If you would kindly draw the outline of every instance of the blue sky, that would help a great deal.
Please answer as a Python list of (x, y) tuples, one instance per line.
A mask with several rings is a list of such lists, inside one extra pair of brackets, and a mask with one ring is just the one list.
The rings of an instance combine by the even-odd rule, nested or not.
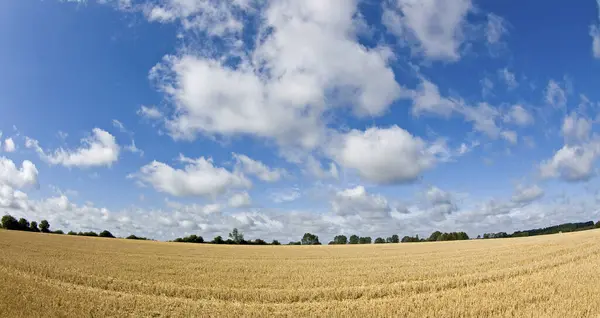
[(78, 230), (108, 229), (119, 235), (138, 234), (165, 240), (192, 233), (211, 238), (238, 226), (249, 238), (296, 240), (305, 232), (314, 232), (325, 241), (340, 233), (377, 236), (427, 234), (435, 230), (466, 231), (472, 236), (491, 231), (510, 231), (567, 222), (599, 220), (597, 168), (600, 146), (597, 130), (599, 98), (595, 85), (600, 65), (600, 25), (597, 2), (532, 1), (525, 3), (460, 0), (313, 1), (199, 0), (10, 1), (0, 2), (0, 132), (0, 212), (36, 219), (47, 218), (55, 228)]

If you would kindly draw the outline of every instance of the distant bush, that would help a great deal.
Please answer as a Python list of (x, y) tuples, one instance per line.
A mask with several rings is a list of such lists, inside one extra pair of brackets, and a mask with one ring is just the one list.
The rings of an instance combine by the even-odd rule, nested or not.
[(204, 243), (204, 238), (203, 240), (202, 236), (192, 235), (190, 235), (182, 238), (178, 238), (174, 240), (175, 242), (194, 243)]
[(61, 230), (57, 230), (50, 233), (57, 234), (61, 234), (61, 235), (65, 233)]
[(109, 238), (115, 238), (115, 236), (110, 232), (106, 230), (103, 230), (105, 231), (100, 232), (98, 236), (100, 237)]
[(387, 242), (383, 239), (383, 238), (380, 237), (376, 238), (376, 239), (374, 243), (377, 244), (382, 244)]
[(149, 240), (145, 237), (139, 237), (135, 235), (128, 235), (130, 236), (126, 237), (126, 239), (135, 240)]

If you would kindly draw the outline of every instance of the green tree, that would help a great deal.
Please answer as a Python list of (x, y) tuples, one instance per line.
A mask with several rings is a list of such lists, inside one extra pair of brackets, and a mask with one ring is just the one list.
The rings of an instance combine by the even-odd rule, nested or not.
[(428, 241), (438, 241), (439, 237), (443, 235), (442, 234), (440, 231), (436, 231), (432, 233), (428, 239)]
[(19, 228), (19, 230), (24, 231), (25, 231), (29, 230), (30, 226), (29, 222), (24, 218), (20, 218), (18, 222)]
[(376, 239), (374, 243), (377, 244), (381, 244), (386, 243), (384, 239), (380, 237), (376, 238)]
[(15, 218), (10, 215), (4, 215), (2, 218), (2, 228), (10, 230), (18, 230), (19, 228), (19, 223), (16, 218)]
[(126, 239), (137, 240), (149, 240), (145, 237), (139, 237), (135, 235), (128, 235), (130, 236), (126, 237)]
[(65, 233), (61, 230), (57, 230), (52, 232), (54, 234), (60, 234), (61, 235)]
[(236, 244), (241, 244), (244, 240), (244, 238), (243, 233), (239, 232), (237, 228), (234, 228), (230, 234), (229, 232), (229, 238)]
[(30, 224), (30, 226), (29, 230), (33, 232), (40, 232), (39, 228), (38, 230), (38, 225), (36, 221), (32, 221)]
[(356, 235), (352, 235), (349, 240), (349, 244), (359, 244), (359, 240), (360, 238)]
[(39, 227), (41, 231), (41, 232), (48, 233), (50, 232), (50, 225), (47, 220), (42, 220), (40, 223)]
[(98, 236), (100, 237), (109, 238), (115, 238), (113, 234), (107, 230), (103, 230), (105, 231), (100, 232)]
[(359, 244), (371, 244), (372, 242), (372, 241), (371, 237), (360, 237), (359, 240)]
[(600, 228), (600, 221), (599, 221), (595, 224), (595, 228)]
[(281, 243), (277, 240), (273, 240), (271, 244), (272, 245), (281, 245)]
[(302, 245), (320, 245), (319, 239), (318, 236), (315, 235), (310, 233), (305, 233), (301, 241)]
[(71, 235), (79, 235), (77, 233), (73, 231), (70, 231), (66, 234)]
[(213, 239), (212, 243), (215, 244), (223, 244), (224, 242), (223, 238), (221, 236), (217, 236)]
[(343, 245), (348, 243), (348, 240), (346, 236), (344, 235), (339, 235), (334, 237), (333, 244), (338, 244)]
[(391, 239), (391, 243), (400, 243), (400, 240), (398, 235), (397, 234), (393, 234), (395, 235), (392, 235)]

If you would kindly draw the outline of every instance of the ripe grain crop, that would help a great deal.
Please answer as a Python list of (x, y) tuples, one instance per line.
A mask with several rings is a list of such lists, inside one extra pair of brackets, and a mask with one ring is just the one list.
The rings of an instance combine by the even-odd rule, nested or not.
[(349, 317), (600, 317), (600, 230), (523, 238), (447, 242), (338, 246), (230, 246), (122, 240), (20, 232), (1, 230), (0, 235), (0, 317), (299, 317), (304, 316)]

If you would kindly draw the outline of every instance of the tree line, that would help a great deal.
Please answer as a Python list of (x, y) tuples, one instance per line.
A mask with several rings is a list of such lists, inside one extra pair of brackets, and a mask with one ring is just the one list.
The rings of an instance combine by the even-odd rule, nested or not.
[(269, 243), (261, 239), (249, 240), (245, 240), (243, 233), (236, 228), (234, 228), (230, 234), (229, 232), (229, 238), (225, 240), (222, 236), (218, 236), (214, 237), (212, 241), (205, 241), (203, 237), (194, 234), (173, 240), (172, 242), (191, 243), (201, 243), (218, 244), (241, 245), (281, 245), (280, 241), (274, 240), (270, 243)]
[(600, 221), (595, 223), (592, 221), (587, 222), (571, 223), (566, 223), (558, 225), (543, 228), (533, 229), (521, 231), (516, 231), (511, 234), (505, 232), (489, 233), (484, 233), (483, 236), (478, 236), (478, 238), (486, 239), (503, 238), (518, 237), (522, 237), (553, 234), (564, 232), (570, 232), (588, 230), (596, 228), (600, 228)]
[[(39, 224), (35, 221), (30, 222), (24, 218), (17, 219), (10, 215), (4, 215), (1, 220), (0, 228), (11, 230), (57, 234), (61, 235), (65, 233), (61, 230), (50, 231), (50, 223), (46, 220), (42, 220)], [(85, 236), (93, 237), (116, 238), (113, 234), (107, 230), (103, 230), (100, 234), (93, 231), (81, 232), (68, 231), (67, 235)], [(147, 240), (147, 238), (131, 235), (125, 238), (128, 239)]]
[[(337, 235), (328, 245), (363, 244), (373, 244), (427, 242), (466, 240), (470, 239), (466, 232), (445, 232), (435, 231), (427, 238), (421, 238), (417, 235), (413, 237), (411, 236), (405, 236), (400, 240), (399, 236), (395, 234), (386, 238), (378, 237), (373, 241), (370, 236), (362, 237), (352, 234), (349, 238), (344, 235)], [(567, 232), (587, 230), (595, 228), (600, 228), (600, 221), (594, 224), (593, 220), (588, 222), (572, 223), (567, 223), (549, 227), (522, 231), (517, 231), (511, 234), (505, 232), (491, 233), (486, 233), (482, 236), (478, 234), (477, 239), (505, 238), (531, 236), (553, 234), (563, 232)], [(241, 245), (282, 245), (279, 241), (273, 240), (269, 243), (259, 238), (252, 240), (245, 240), (243, 233), (235, 227), (225, 240), (222, 236), (216, 236), (210, 241), (205, 241), (203, 237), (194, 234), (172, 240), (171, 242), (192, 243), (222, 244)], [(1, 227), (8, 230), (12, 230), (58, 234), (64, 234), (62, 230), (51, 231), (49, 222), (43, 219), (39, 224), (35, 221), (30, 222), (24, 218), (17, 219), (9, 215), (4, 215), (1, 221)], [(291, 241), (287, 245), (321, 245), (318, 236), (310, 233), (305, 233), (300, 241)], [(113, 234), (107, 230), (97, 233), (92, 231), (84, 232), (80, 232), (68, 231), (68, 235), (115, 238)], [(151, 240), (144, 237), (139, 237), (135, 235), (128, 235), (125, 239), (138, 240)]]

